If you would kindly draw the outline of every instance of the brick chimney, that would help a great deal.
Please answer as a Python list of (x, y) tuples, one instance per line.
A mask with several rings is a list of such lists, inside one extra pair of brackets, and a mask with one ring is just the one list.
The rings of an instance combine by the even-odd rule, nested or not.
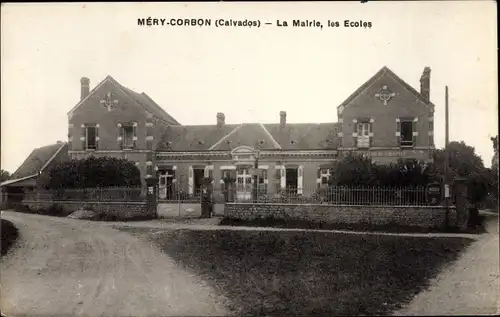
[(81, 100), (82, 100), (88, 96), (90, 91), (90, 82), (89, 78), (85, 77), (82, 77), (80, 81), (81, 83)]
[(430, 67), (425, 67), (423, 71), (423, 73), (420, 79), (420, 91), (421, 95), (425, 98), (426, 101), (430, 101), (430, 74), (431, 70)]
[(280, 126), (283, 127), (286, 125), (286, 112), (284, 111), (280, 111)]
[(225, 123), (225, 116), (224, 114), (219, 112), (218, 114), (217, 112), (217, 126), (220, 127), (224, 125)]

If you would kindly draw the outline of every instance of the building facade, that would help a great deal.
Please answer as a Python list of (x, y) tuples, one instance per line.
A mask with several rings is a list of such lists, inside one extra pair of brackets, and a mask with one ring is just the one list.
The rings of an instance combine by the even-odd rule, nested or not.
[(179, 190), (196, 196), (203, 178), (211, 176), (216, 184), (222, 183), (223, 178), (230, 175), (236, 179), (237, 195), (249, 195), (253, 182), (254, 167), (258, 161), (258, 180), (261, 190), (270, 195), (274, 194), (285, 188), (295, 188), (298, 194), (305, 194), (304, 189), (318, 188), (326, 183), (333, 163), (341, 153), (348, 152), (364, 153), (380, 164), (394, 162), (400, 157), (431, 161), (434, 148), (433, 123), (434, 106), (430, 100), (430, 70), (427, 66), (422, 73), (420, 92), (414, 89), (385, 66), (337, 107), (338, 121), (329, 123), (288, 123), (284, 110), (279, 115), (279, 123), (273, 124), (248, 123), (226, 124), (224, 114), (216, 113), (213, 125), (182, 125), (173, 118), (145, 93), (138, 93), (120, 84), (109, 75), (91, 91), (88, 78), (81, 78), (81, 100), (68, 114), (68, 153), (72, 159), (84, 158), (90, 155), (119, 157), (134, 161), (140, 170), (143, 177), (157, 177), (159, 184), (159, 198), (166, 199), (174, 197)]

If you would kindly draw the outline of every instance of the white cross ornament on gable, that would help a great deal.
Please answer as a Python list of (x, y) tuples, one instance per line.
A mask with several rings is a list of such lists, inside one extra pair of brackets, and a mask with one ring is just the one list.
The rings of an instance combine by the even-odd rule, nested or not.
[(100, 103), (110, 111), (118, 104), (118, 100), (113, 100), (111, 99), (112, 95), (111, 92), (108, 92), (106, 95), (105, 99), (101, 100)]
[(397, 95), (396, 94), (389, 90), (387, 86), (385, 85), (384, 85), (379, 93), (375, 94), (375, 97), (380, 99), (384, 104), (385, 105), (393, 98)]

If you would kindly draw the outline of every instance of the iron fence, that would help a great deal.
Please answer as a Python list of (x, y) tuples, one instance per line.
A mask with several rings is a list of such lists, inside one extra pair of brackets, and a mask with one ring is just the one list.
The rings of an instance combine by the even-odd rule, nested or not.
[(252, 195), (252, 192), (234, 192), (234, 202), (280, 203), (301, 204), (326, 204), (349, 205), (403, 205), (414, 206), (429, 205), (426, 198), (425, 187), (360, 187), (333, 186), (317, 189), (297, 188), (289, 187), (273, 194), (269, 194), (261, 191), (256, 195)]

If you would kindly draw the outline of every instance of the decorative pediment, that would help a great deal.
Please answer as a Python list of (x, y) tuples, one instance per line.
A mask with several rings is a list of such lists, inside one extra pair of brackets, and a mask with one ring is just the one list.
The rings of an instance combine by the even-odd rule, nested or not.
[(246, 146), (239, 146), (237, 147), (231, 151), (231, 154), (233, 158), (233, 160), (253, 160), (254, 158), (255, 151), (252, 147)]

